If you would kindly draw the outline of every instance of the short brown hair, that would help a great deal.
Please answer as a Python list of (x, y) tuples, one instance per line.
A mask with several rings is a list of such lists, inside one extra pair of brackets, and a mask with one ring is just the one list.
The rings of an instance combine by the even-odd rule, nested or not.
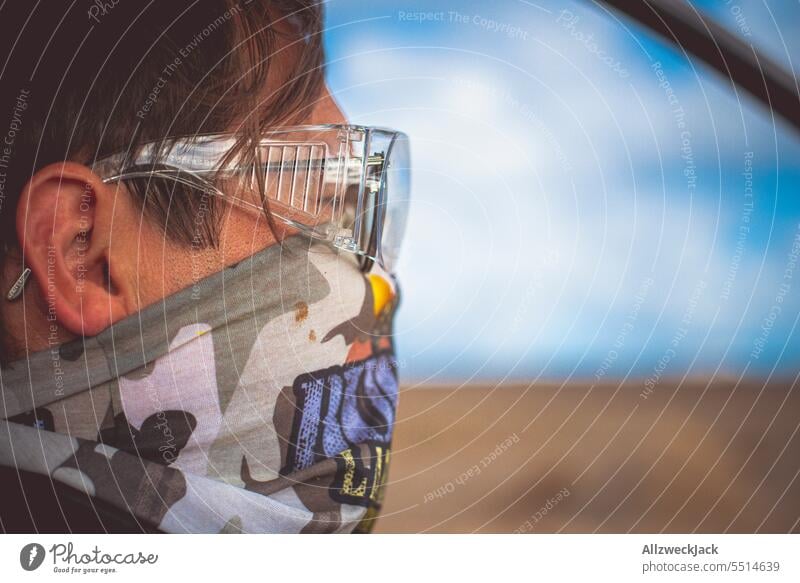
[[(91, 161), (116, 152), (133, 152), (144, 143), (182, 136), (226, 131), (235, 125), (238, 138), (234, 152), (244, 152), (265, 128), (291, 122), (314, 104), (323, 86), (322, 10), (313, 0), (174, 0), (145, 3), (132, 0), (80, 0), (72, 4), (10, 0), (0, 8), (0, 135), (0, 195), (0, 267), (17, 247), (15, 213), (22, 187), (40, 167), (62, 160)], [(196, 225), (198, 198), (179, 194), (175, 184), (133, 181), (126, 184), (140, 202), (144, 213), (163, 226), (167, 239), (188, 244), (217, 245), (218, 218), (212, 203), (203, 213), (203, 221)], [(298, 49), (299, 63), (265, 100), (263, 90), (280, 35), (279, 31), (293, 31), (287, 42)]]

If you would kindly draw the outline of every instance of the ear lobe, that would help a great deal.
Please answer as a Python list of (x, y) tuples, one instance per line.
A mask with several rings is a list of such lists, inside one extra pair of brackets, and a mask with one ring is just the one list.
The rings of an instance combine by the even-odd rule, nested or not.
[(86, 166), (70, 162), (61, 162), (44, 167), (34, 175), (24, 189), (17, 210), (17, 231), (24, 262), (31, 270), (41, 292), (49, 321), (55, 320), (65, 329), (75, 335), (93, 336), (128, 314), (125, 298), (119, 292), (109, 268), (109, 243), (113, 213), (115, 189), (107, 185)]

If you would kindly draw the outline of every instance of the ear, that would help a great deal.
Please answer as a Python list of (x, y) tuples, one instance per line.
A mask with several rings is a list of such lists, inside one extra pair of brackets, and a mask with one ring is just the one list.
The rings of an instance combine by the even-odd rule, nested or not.
[(30, 268), (42, 294), (49, 321), (54, 319), (70, 333), (81, 336), (92, 336), (131, 313), (128, 290), (111, 269), (109, 251), (116, 185), (107, 185), (87, 167), (73, 162), (60, 162), (44, 167), (33, 176), (23, 191), (17, 210), (17, 231), (24, 262)]

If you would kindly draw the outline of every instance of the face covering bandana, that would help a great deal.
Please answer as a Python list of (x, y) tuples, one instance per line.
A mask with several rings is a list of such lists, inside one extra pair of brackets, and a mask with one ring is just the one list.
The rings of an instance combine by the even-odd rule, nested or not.
[(361, 274), (353, 257), (312, 246), (304, 238), (292, 237), (218, 273), (118, 323), (97, 336), (55, 346), (1, 370), (4, 421), (0, 421), (0, 464), (44, 475), (132, 515), (137, 521), (164, 532), (346, 532), (369, 529), (378, 511), (387, 474), (398, 387), (390, 328), (397, 296), (392, 278)]

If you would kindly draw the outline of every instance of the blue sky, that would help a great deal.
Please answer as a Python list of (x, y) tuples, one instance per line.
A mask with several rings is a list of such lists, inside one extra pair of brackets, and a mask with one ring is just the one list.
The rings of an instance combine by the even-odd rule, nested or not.
[[(418, 381), (655, 377), (701, 374), (793, 374), (800, 352), (797, 318), (800, 313), (800, 272), (792, 242), (800, 233), (800, 137), (745, 94), (737, 94), (720, 77), (623, 20), (614, 19), (589, 2), (466, 1), (376, 2), (333, 0), (327, 3), (326, 30), (330, 85), (352, 122), (396, 127), (411, 135), (414, 171), (412, 211), (399, 272), (404, 296), (396, 327), (402, 376)], [(736, 0), (696, 3), (787, 68), (800, 58), (800, 4)]]

